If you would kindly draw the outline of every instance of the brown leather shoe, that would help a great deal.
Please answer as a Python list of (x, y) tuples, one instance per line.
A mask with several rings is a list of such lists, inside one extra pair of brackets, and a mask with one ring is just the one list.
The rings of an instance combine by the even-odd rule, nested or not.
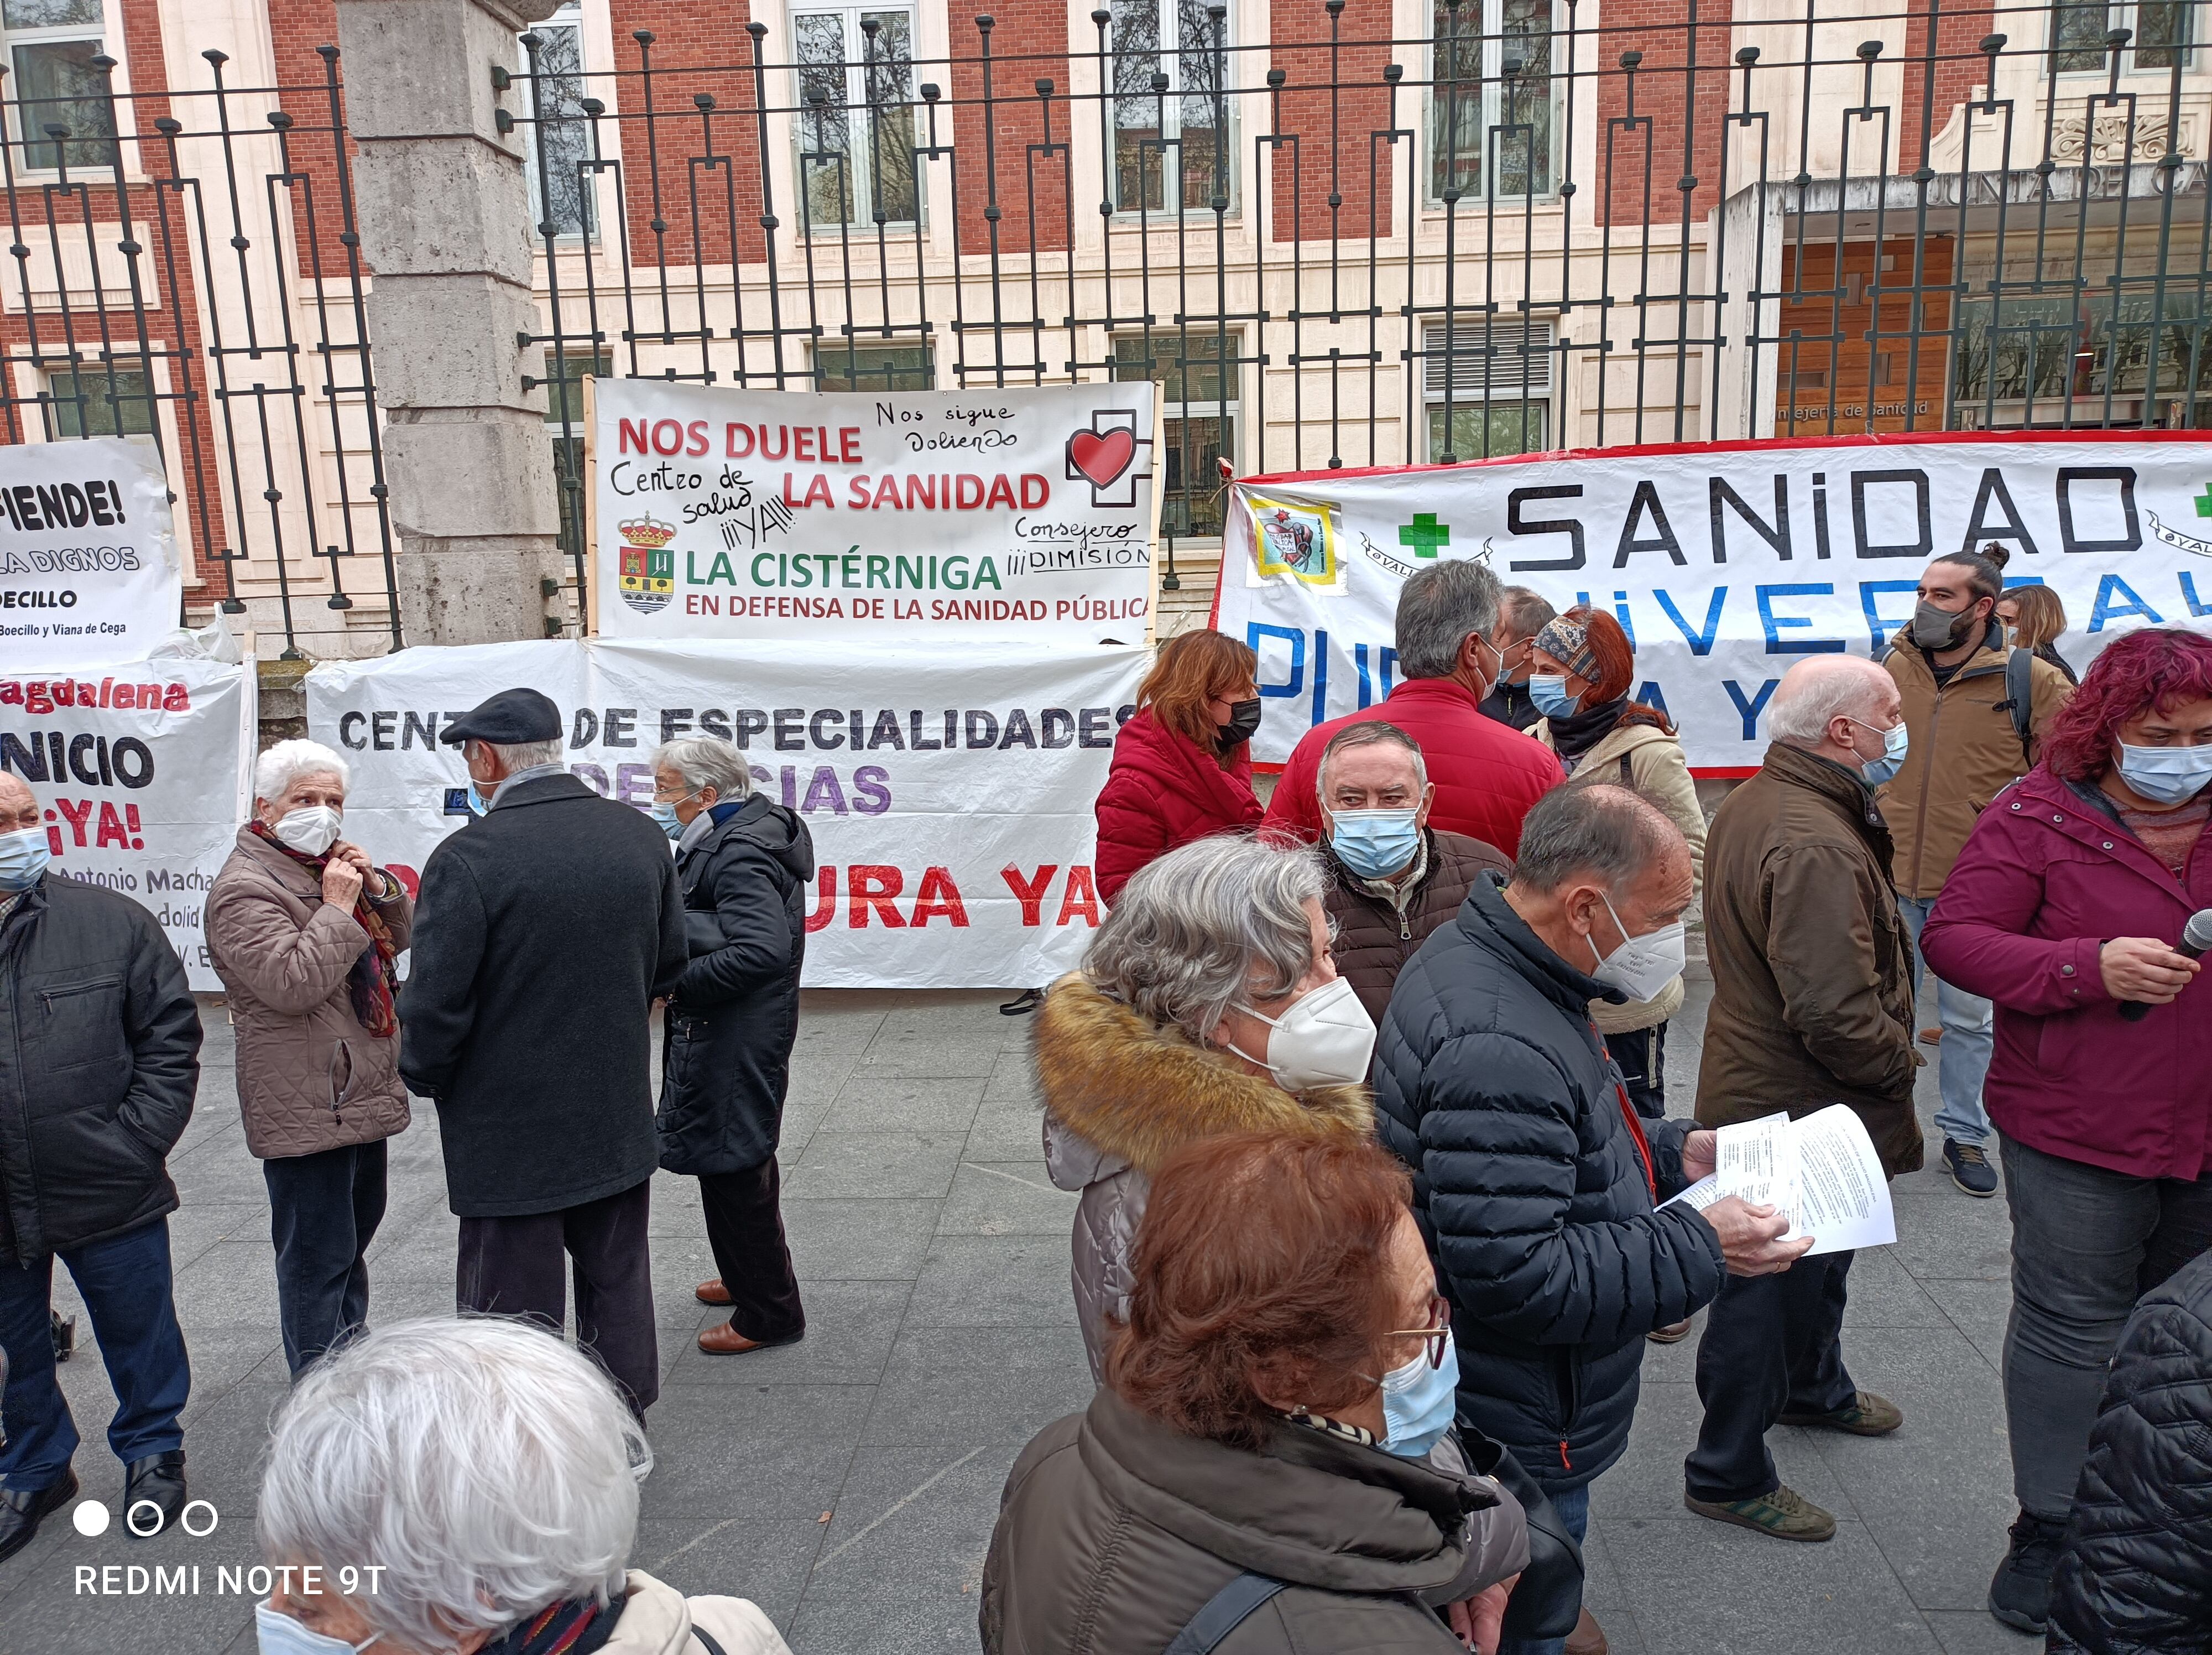
[(1920, 1029), (1917, 1037), (1921, 1044), (1932, 1046), (1940, 1044), (1943, 1031), (1940, 1026)]
[(803, 1329), (783, 1339), (764, 1342), (753, 1341), (738, 1333), (732, 1324), (722, 1322), (698, 1334), (696, 1343), (702, 1351), (709, 1354), (738, 1354), (793, 1342), (803, 1336)]
[(695, 1289), (695, 1297), (702, 1303), (712, 1305), (728, 1306), (733, 1303), (733, 1298), (720, 1277), (700, 1283)]
[(1692, 1323), (1688, 1318), (1654, 1329), (1646, 1336), (1650, 1342), (1664, 1345), (1679, 1342), (1686, 1336), (1692, 1328)]
[(1563, 1642), (1565, 1655), (1607, 1655), (1608, 1645), (1605, 1634), (1585, 1607), (1581, 1610), (1577, 1624)]

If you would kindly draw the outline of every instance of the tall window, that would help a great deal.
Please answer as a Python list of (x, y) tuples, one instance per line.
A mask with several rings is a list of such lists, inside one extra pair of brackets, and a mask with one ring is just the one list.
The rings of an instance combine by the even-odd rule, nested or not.
[(594, 174), (586, 168), (593, 159), (592, 126), (580, 105), (587, 92), (583, 73), (580, 7), (572, 0), (533, 30), (539, 39), (536, 64), (538, 79), (530, 84), (529, 101), (532, 119), (524, 144), (526, 164), (532, 182), (533, 222), (541, 236), (548, 222), (557, 237), (589, 237), (596, 229)]
[(140, 435), (152, 432), (152, 403), (147, 374), (143, 367), (116, 367), (112, 371), (104, 363), (82, 363), (46, 372), (46, 434), (49, 441), (93, 436)]
[(792, 23), (796, 53), (799, 106), (795, 126), (801, 199), (809, 228), (913, 225), (920, 221), (921, 201), (915, 155), (917, 131), (913, 61), (915, 14), (908, 8), (862, 5), (793, 11)]
[(1496, 317), (1489, 324), (1461, 322), (1447, 332), (1442, 325), (1431, 325), (1425, 332), (1423, 371), (1429, 460), (1464, 459), (1543, 451), (1550, 447), (1555, 325), (1551, 319)]
[(899, 344), (856, 338), (849, 340), (822, 341), (815, 346), (815, 374), (818, 390), (836, 392), (927, 391), (934, 386), (933, 353), (929, 344)]
[(1164, 419), (1161, 493), (1163, 532), (1180, 537), (1218, 537), (1224, 529), (1218, 461), (1226, 455), (1235, 465), (1240, 334), (1226, 333), (1226, 372), (1222, 354), (1224, 336), (1217, 331), (1156, 329), (1148, 335), (1121, 336), (1114, 339), (1114, 379), (1118, 381), (1152, 380), (1158, 383)]
[[(4, 87), (20, 146), (19, 165), (27, 169), (112, 166), (117, 159), (116, 132), (106, 76), (92, 60), (103, 52), (103, 0), (0, 0), (0, 29), (4, 29), (9, 73)], [(58, 140), (47, 129), (55, 125), (67, 129)]]
[(1552, 63), (1553, 0), (1462, 0), (1462, 4), (1434, 6), (1430, 100), (1430, 198), (1510, 198), (1551, 195), (1555, 179), (1555, 88)]
[(2106, 72), (2110, 64), (2105, 35), (2114, 27), (2132, 31), (2122, 67), (2136, 70), (2171, 69), (2178, 59), (2185, 66), (2191, 62), (2191, 15), (2195, 0), (2057, 0), (2051, 16), (2053, 64), (2059, 72)]
[(613, 362), (611, 353), (572, 352), (563, 356), (550, 350), (545, 353), (544, 385), (547, 400), (546, 423), (551, 432), (559, 509), (559, 546), (567, 554), (582, 549), (584, 526), (582, 489), (585, 438), (584, 380), (587, 376), (612, 376)]
[[(1217, 55), (1214, 27), (1203, 0), (1112, 0), (1109, 22), (1113, 79), (1115, 206), (1121, 212), (1212, 211), (1217, 195), (1233, 204), (1236, 143), (1233, 110), (1222, 82), (1226, 53)], [(1164, 19), (1172, 14), (1171, 43), (1164, 38)]]

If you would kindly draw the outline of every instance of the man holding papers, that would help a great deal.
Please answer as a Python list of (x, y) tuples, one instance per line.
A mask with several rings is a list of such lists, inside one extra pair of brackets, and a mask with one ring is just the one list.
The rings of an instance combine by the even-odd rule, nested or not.
[[(1459, 1415), (1504, 1445), (1577, 1538), (1584, 1531), (1589, 1482), (1620, 1457), (1629, 1433), (1648, 1334), (1690, 1316), (1736, 1274), (1781, 1270), (1812, 1244), (1780, 1239), (1786, 1219), (1735, 1197), (1655, 1211), (1656, 1202), (1714, 1171), (1715, 1135), (1680, 1121), (1641, 1121), (1589, 1012), (1591, 1000), (1649, 999), (1682, 967), (1682, 915), (1692, 899), (1692, 861), (1680, 830), (1651, 801), (1610, 782), (1556, 788), (1528, 812), (1510, 885), (1484, 873), (1455, 918), (1436, 931), (1400, 974), (1381, 1031), (1373, 1086), (1382, 1141), (1414, 1173), (1414, 1212), (1436, 1263), (1460, 1350)], [(1557, 1655), (1559, 1642), (1506, 1640), (1500, 1655)], [(1586, 1617), (1573, 1646), (1601, 1646)]]
[[(1792, 666), (1776, 690), (1766, 716), (1772, 742), (1760, 770), (1717, 812), (1707, 842), (1705, 914), (1714, 995), (1706, 1025), (1697, 1115), (1702, 1125), (1729, 1129), (1786, 1111), (1794, 1130), (1726, 1131), (1722, 1154), (1741, 1153), (1738, 1179), (1765, 1171), (1784, 1203), (1810, 1195), (1817, 1207), (1806, 1230), (1838, 1232), (1844, 1245), (1818, 1249), (1781, 1275), (1726, 1280), (1710, 1312), (1696, 1366), (1705, 1415), (1698, 1445), (1686, 1462), (1686, 1505), (1696, 1512), (1785, 1539), (1822, 1542), (1834, 1534), (1833, 1517), (1781, 1485), (1764, 1436), (1777, 1421), (1876, 1436), (1898, 1429), (1903, 1416), (1892, 1402), (1854, 1387), (1839, 1351), (1850, 1244), (1888, 1239), (1886, 1191), (1872, 1229), (1839, 1221), (1874, 1217), (1874, 1180), (1921, 1166), (1923, 1149), (1913, 1104), (1911, 947), (1892, 890), (1892, 842), (1871, 791), (1901, 763), (1905, 743), (1900, 693), (1887, 672), (1868, 660), (1824, 654)], [(1865, 1129), (1840, 1143), (1820, 1113), (1840, 1104)]]

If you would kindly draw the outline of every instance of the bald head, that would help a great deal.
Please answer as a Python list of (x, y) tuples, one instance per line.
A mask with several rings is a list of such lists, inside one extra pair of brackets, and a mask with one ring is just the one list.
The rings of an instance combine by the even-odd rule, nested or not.
[(1790, 668), (1777, 687), (1766, 713), (1771, 739), (1856, 769), (1882, 751), (1882, 733), (1902, 721), (1901, 695), (1890, 674), (1873, 660), (1838, 653), (1811, 656)]
[(38, 827), (40, 822), (40, 810), (35, 796), (27, 783), (12, 772), (0, 771), (0, 833)]

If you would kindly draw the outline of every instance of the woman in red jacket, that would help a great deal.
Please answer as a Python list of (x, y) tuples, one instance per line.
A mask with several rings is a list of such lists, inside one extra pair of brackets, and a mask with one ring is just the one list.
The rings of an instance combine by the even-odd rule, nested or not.
[(1985, 1082), (1985, 1105), (2000, 1134), (2011, 1226), (2013, 1306), (2002, 1360), (2019, 1519), (1989, 1594), (1992, 1614), (2021, 1630), (2044, 1631), (2054, 1567), (2109, 1361), (2136, 1300), (2212, 1243), (2212, 985), (2175, 946), (2191, 915), (2212, 901), (2212, 639), (2175, 630), (2145, 629), (2106, 647), (2044, 738), (2042, 763), (1985, 806), (1923, 929), (1926, 961), (1942, 979), (1995, 1002), (1995, 1053)]
[(1218, 833), (1255, 827), (1264, 812), (1253, 790), (1249, 743), (1261, 716), (1255, 652), (1244, 644), (1213, 630), (1196, 630), (1171, 638), (1160, 647), (1155, 666), (1138, 691), (1138, 710), (1119, 732), (1107, 782), (1096, 802), (1097, 832), (1095, 863), (1099, 894), (1110, 904), (1128, 879), (1155, 858), (1180, 845)]

